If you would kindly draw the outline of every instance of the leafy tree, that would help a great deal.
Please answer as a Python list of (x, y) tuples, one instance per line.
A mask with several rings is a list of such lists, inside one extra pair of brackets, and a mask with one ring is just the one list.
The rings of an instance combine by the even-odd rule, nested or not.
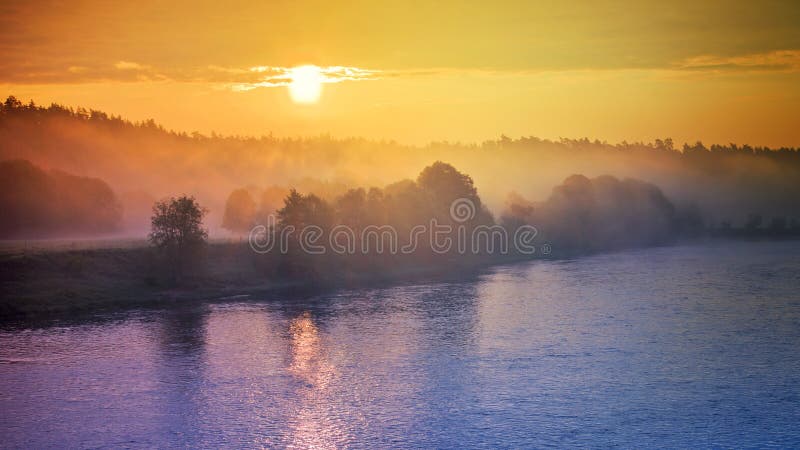
[(259, 202), (257, 216), (257, 222), (261, 223), (265, 223), (269, 215), (275, 214), (278, 209), (283, 205), (283, 200), (289, 193), (288, 189), (277, 186), (270, 186), (261, 192)]
[(473, 213), (468, 224), (490, 224), (494, 222), (492, 216), (482, 203), (472, 178), (468, 175), (460, 172), (450, 164), (439, 161), (423, 169), (417, 180), (418, 185), (429, 195), (435, 215), (442, 220), (450, 217), (450, 208), (454, 201), (462, 199), (471, 202)]
[(208, 233), (202, 223), (207, 210), (196, 201), (194, 197), (184, 195), (177, 198), (172, 197), (155, 203), (151, 220), (151, 232), (148, 237), (152, 245), (164, 252), (174, 277), (178, 280), (183, 274), (184, 268), (194, 259), (198, 258), (207, 241)]
[(367, 220), (368, 223), (376, 225), (383, 225), (388, 223), (386, 197), (382, 190), (374, 187), (369, 189), (366, 198)]
[(222, 227), (235, 232), (243, 233), (249, 231), (256, 221), (256, 203), (249, 191), (245, 189), (237, 189), (232, 192), (227, 199), (222, 223)]
[(301, 230), (305, 227), (311, 225), (319, 226), (324, 230), (329, 229), (333, 221), (333, 210), (324, 200), (313, 194), (303, 195), (292, 189), (284, 202), (284, 207), (277, 211), (278, 223), (279, 227), (294, 226), (297, 231)]
[(350, 226), (355, 230), (360, 230), (364, 225), (366, 221), (366, 208), (367, 198), (365, 190), (362, 187), (357, 189), (351, 189), (336, 199), (335, 208), (339, 223)]
[(284, 201), (284, 207), (277, 211), (278, 228), (282, 230), (294, 228), (293, 232), (289, 235), (289, 255), (281, 259), (280, 270), (286, 274), (291, 275), (311, 276), (315, 274), (329, 273), (330, 269), (325, 267), (325, 262), (303, 252), (301, 243), (304, 233), (318, 233), (312, 227), (317, 227), (322, 231), (323, 235), (316, 236), (324, 242), (328, 239), (324, 236), (329, 231), (334, 221), (334, 211), (324, 200), (313, 194), (303, 195), (292, 189)]
[(454, 200), (463, 198), (476, 202), (475, 207), (480, 206), (476, 188), (471, 177), (458, 171), (456, 168), (449, 164), (438, 161), (423, 170), (419, 176), (417, 181), (420, 187), (427, 191), (431, 194), (433, 202), (439, 207), (448, 208)]

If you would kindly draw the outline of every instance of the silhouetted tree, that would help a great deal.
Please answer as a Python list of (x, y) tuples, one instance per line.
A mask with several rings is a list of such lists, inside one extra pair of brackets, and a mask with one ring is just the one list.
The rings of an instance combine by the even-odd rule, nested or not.
[(151, 244), (164, 253), (174, 278), (179, 281), (186, 267), (200, 258), (208, 236), (208, 232), (203, 226), (203, 219), (207, 212), (193, 197), (184, 195), (179, 197), (166, 199), (155, 203), (151, 222), (151, 232), (148, 237)]
[(458, 171), (452, 165), (439, 161), (423, 169), (418, 178), (417, 182), (421, 188), (430, 193), (433, 202), (436, 206), (449, 209), (451, 204), (454, 200), (462, 198), (472, 200), (477, 200), (477, 192), (471, 177)]
[(298, 232), (307, 226), (312, 225), (319, 226), (324, 230), (329, 229), (333, 221), (333, 209), (322, 199), (313, 194), (303, 195), (292, 189), (284, 202), (284, 207), (277, 211), (278, 223), (278, 227), (294, 226)]
[(367, 209), (366, 219), (367, 223), (374, 225), (381, 225), (388, 224), (388, 208), (386, 196), (381, 189), (373, 187), (367, 192), (366, 201), (366, 211)]
[(326, 242), (328, 233), (334, 221), (334, 213), (332, 208), (322, 199), (313, 194), (304, 195), (292, 189), (284, 201), (284, 206), (277, 213), (278, 222), (277, 226), (281, 233), (291, 231), (288, 235), (289, 254), (281, 259), (281, 270), (288, 275), (314, 276), (327, 273), (328, 269), (324, 267), (326, 262), (322, 258), (304, 251), (300, 240), (307, 236), (314, 235), (318, 240), (314, 242)]
[(411, 180), (404, 180), (388, 185), (384, 190), (386, 199), (385, 203), (389, 222), (397, 228), (403, 241), (406, 241), (412, 228), (418, 225), (426, 224), (434, 217), (430, 199), (426, 192), (415, 182)]
[(608, 175), (590, 179), (582, 175), (571, 175), (560, 185), (555, 187), (550, 197), (545, 201), (534, 205), (518, 196), (511, 198), (503, 219), (504, 224), (528, 223), (538, 228), (544, 239), (571, 251), (595, 251), (604, 249), (657, 244), (665, 242), (674, 237), (680, 226), (674, 206), (657, 187), (651, 184), (632, 179), (620, 180)]
[(469, 200), (474, 208), (474, 214), (469, 224), (485, 224), (494, 223), (491, 215), (482, 203), (472, 179), (469, 175), (463, 174), (451, 165), (437, 160), (434, 164), (423, 169), (417, 180), (418, 185), (430, 196), (430, 200), (436, 216), (441, 220), (450, 219), (451, 207), (455, 201), (460, 199)]
[(505, 210), (501, 217), (500, 222), (507, 230), (513, 233), (522, 225), (529, 224), (533, 221), (533, 216), (535, 209), (533, 202), (526, 199), (516, 192), (512, 191), (507, 197), (505, 204)]
[(338, 223), (346, 225), (357, 231), (361, 229), (365, 226), (367, 219), (367, 195), (363, 188), (349, 190), (344, 194), (336, 199), (335, 205), (336, 215)]
[(256, 204), (252, 196), (248, 190), (244, 189), (237, 189), (230, 194), (226, 202), (222, 225), (223, 228), (239, 233), (244, 233), (249, 231), (253, 226), (256, 220)]
[(267, 221), (267, 217), (276, 213), (283, 205), (283, 201), (288, 194), (290, 190), (277, 186), (271, 186), (265, 189), (264, 189), (260, 196), (257, 215), (257, 221), (260, 223), (264, 223)]

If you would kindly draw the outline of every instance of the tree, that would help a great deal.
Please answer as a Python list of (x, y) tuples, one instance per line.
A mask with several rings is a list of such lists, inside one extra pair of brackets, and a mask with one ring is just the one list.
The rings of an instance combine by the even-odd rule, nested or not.
[(362, 188), (351, 189), (336, 199), (335, 206), (336, 215), (339, 223), (349, 226), (355, 230), (359, 230), (364, 226), (366, 219), (366, 191)]
[(451, 206), (457, 201), (469, 201), (470, 205), (469, 224), (492, 224), (494, 219), (482, 203), (472, 179), (469, 175), (459, 172), (453, 165), (438, 161), (422, 170), (417, 180), (418, 186), (429, 195), (434, 213), (439, 219), (446, 219), (451, 217)]
[(117, 229), (122, 219), (122, 208), (115, 194), (108, 184), (100, 179), (78, 176), (57, 170), (46, 171), (26, 160), (0, 161), (0, 210), (2, 214), (0, 221), (0, 237), (5, 238), (26, 236), (54, 236), (62, 234), (107, 232)]
[(333, 221), (333, 210), (324, 200), (313, 194), (303, 195), (292, 189), (284, 201), (284, 207), (277, 211), (278, 223), (280, 229), (289, 226), (293, 226), (298, 233), (305, 227), (312, 225), (317, 226), (325, 230), (329, 229)]
[(235, 189), (229, 196), (226, 202), (224, 214), (222, 223), (222, 227), (232, 231), (241, 233), (249, 231), (253, 226), (256, 220), (256, 204), (251, 194), (245, 189)]
[(277, 186), (270, 186), (263, 191), (260, 196), (256, 221), (259, 223), (266, 223), (269, 216), (274, 215), (283, 204), (283, 200), (289, 193), (288, 189)]
[(174, 277), (180, 278), (186, 265), (201, 254), (200, 252), (206, 243), (208, 234), (202, 223), (204, 217), (207, 213), (207, 209), (201, 207), (194, 197), (184, 195), (177, 198), (172, 197), (155, 203), (151, 220), (151, 232), (148, 237), (151, 244), (165, 253)]
[(288, 242), (289, 254), (280, 259), (280, 270), (289, 275), (298, 275), (309, 276), (313, 274), (329, 273), (330, 269), (325, 267), (325, 261), (305, 251), (303, 243), (307, 237), (313, 235), (316, 243), (326, 242), (328, 233), (334, 221), (334, 210), (327, 202), (313, 194), (303, 195), (292, 189), (284, 201), (284, 205), (277, 213), (278, 222), (277, 226), (280, 231), (292, 230)]
[(417, 181), (420, 187), (431, 194), (434, 204), (440, 208), (448, 209), (453, 201), (457, 199), (467, 199), (475, 202), (476, 207), (480, 206), (480, 201), (477, 195), (477, 191), (471, 177), (460, 172), (451, 165), (438, 161), (433, 164), (425, 168), (420, 174)]

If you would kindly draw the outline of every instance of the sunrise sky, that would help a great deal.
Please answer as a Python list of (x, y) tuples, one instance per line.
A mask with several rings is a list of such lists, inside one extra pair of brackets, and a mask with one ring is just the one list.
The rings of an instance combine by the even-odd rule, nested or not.
[[(171, 129), (229, 134), (295, 136), (328, 133), (334, 136), (360, 136), (419, 144), (434, 140), (475, 142), (500, 136), (587, 137), (616, 142), (672, 137), (679, 141), (800, 147), (800, 2), (643, 1), (633, 5), (616, 2), (486, 2), (176, 1), (172, 2), (38, 1), (0, 3), (0, 86), (3, 92), (26, 100), (96, 108), (134, 120), (152, 118)], [(322, 68), (304, 72), (292, 69), (306, 64)]]

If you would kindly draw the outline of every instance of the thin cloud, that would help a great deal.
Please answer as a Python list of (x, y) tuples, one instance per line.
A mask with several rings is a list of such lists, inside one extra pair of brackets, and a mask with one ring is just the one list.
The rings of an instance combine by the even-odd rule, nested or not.
[[(286, 86), (292, 83), (293, 72), (293, 68), (285, 67), (263, 66), (257, 66), (249, 68), (249, 72), (257, 74), (261, 79), (257, 81), (248, 83), (238, 83), (229, 85), (231, 89), (239, 92), (252, 90), (258, 88), (264, 88)], [(373, 80), (381, 78), (381, 71), (365, 69), (355, 67), (337, 66), (330, 66), (326, 67), (318, 67), (321, 83), (338, 83), (346, 81), (358, 81)]]
[(735, 56), (701, 55), (685, 59), (677, 65), (679, 69), (696, 70), (743, 70), (766, 71), (800, 71), (800, 50), (779, 50), (769, 52)]
[[(292, 80), (292, 67), (269, 66), (239, 67), (227, 67), (216, 65), (192, 68), (160, 68), (133, 61), (121, 60), (111, 64), (91, 65), (82, 65), (74, 64), (61, 67), (30, 67), (22, 73), (4, 77), (0, 74), (0, 81), (25, 84), (72, 84), (102, 82), (147, 82), (160, 81), (206, 83), (219, 85), (224, 88), (239, 91), (246, 91), (258, 88), (287, 86)], [(377, 79), (383, 76), (383, 71), (343, 66), (318, 67), (322, 83), (336, 83), (348, 81), (360, 81)]]
[(113, 65), (116, 69), (123, 70), (144, 70), (149, 69), (149, 67), (135, 62), (125, 61), (120, 61)]
[[(216, 88), (242, 92), (262, 88), (286, 87), (292, 82), (292, 67), (266, 65), (247, 67), (229, 67), (218, 65), (182, 68), (164, 68), (129, 60), (120, 60), (112, 63), (93, 64), (77, 61), (56, 65), (37, 66), (32, 64), (16, 65), (3, 72), (4, 64), (0, 63), (0, 82), (20, 84), (70, 84), (108, 82), (168, 82), (207, 83)], [(584, 69), (526, 69), (462, 68), (439, 67), (395, 70), (379, 70), (347, 66), (326, 66), (318, 67), (321, 83), (353, 82), (388, 79), (452, 76), (475, 76), (490, 77), (525, 76), (556, 72), (573, 73), (612, 72), (632, 70), (648, 72), (670, 72), (674, 74), (720, 73), (725, 71), (800, 72), (800, 50), (788, 49), (767, 52), (733, 56), (707, 55), (693, 56), (665, 66), (648, 68)]]

